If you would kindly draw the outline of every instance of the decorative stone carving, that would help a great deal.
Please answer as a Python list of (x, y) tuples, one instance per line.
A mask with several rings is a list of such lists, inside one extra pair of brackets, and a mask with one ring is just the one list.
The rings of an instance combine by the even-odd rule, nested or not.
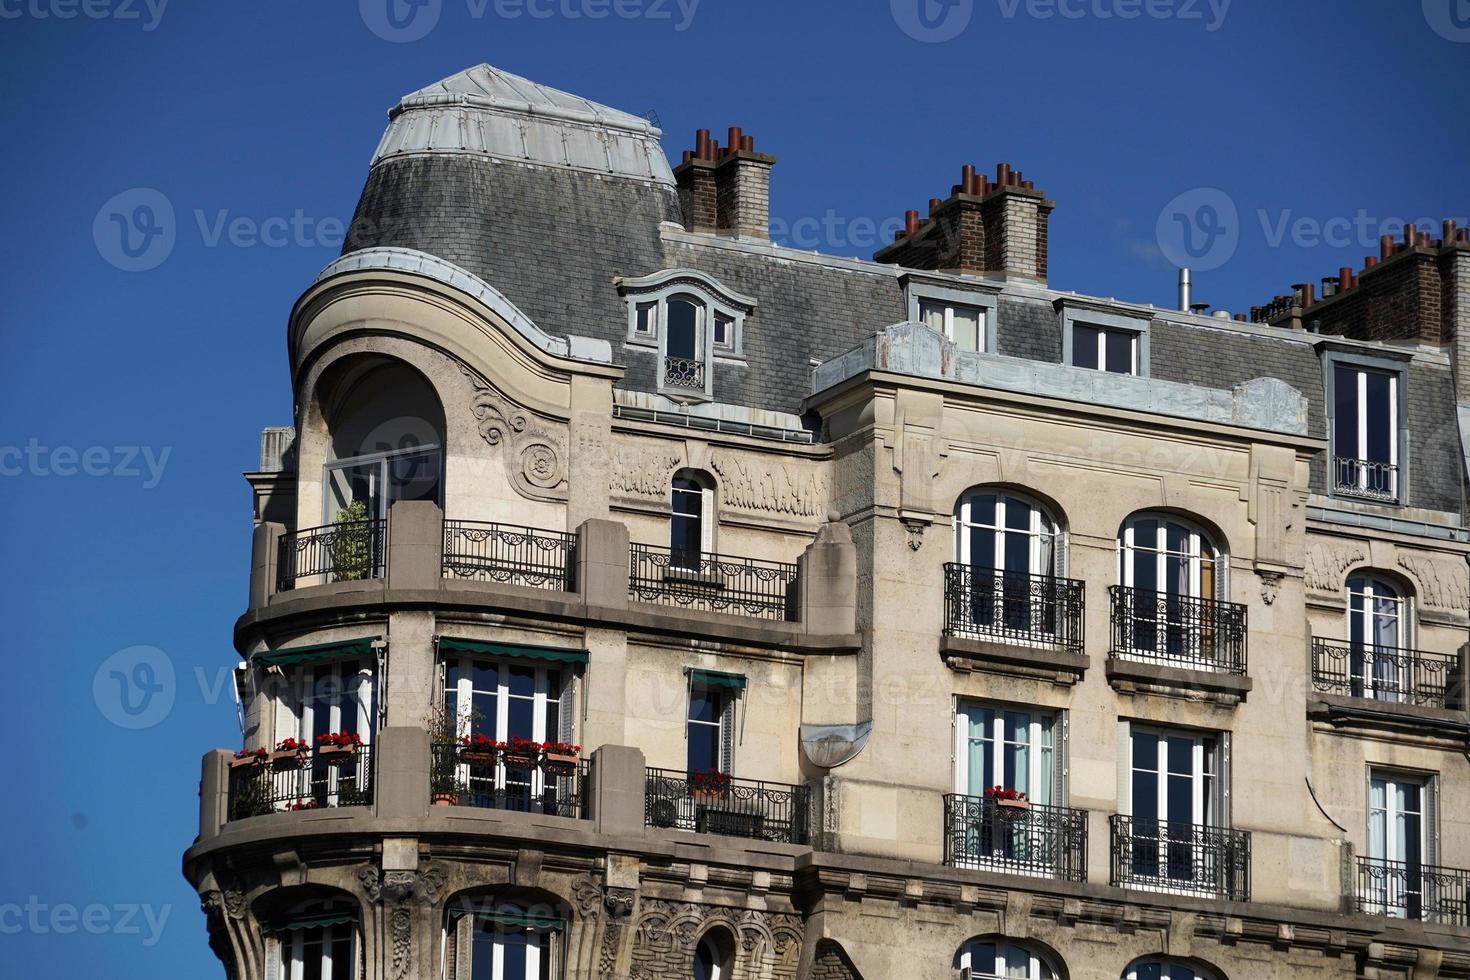
[(814, 467), (805, 467), (795, 463), (780, 463), (772, 464), (727, 452), (716, 452), (709, 465), (719, 479), (722, 506), (738, 509), (804, 517), (821, 517), (828, 508), (829, 486), (826, 475)]
[(1418, 584), (1420, 591), (1419, 600), (1423, 606), (1465, 613), (1470, 610), (1470, 573), (1462, 561), (1437, 560), (1421, 554), (1400, 550), (1396, 561)]
[(471, 383), (474, 392), (471, 399), (471, 409), (478, 423), (478, 431), (489, 445), (503, 448), (502, 456), (508, 476), (518, 492), (531, 499), (548, 500), (564, 500), (568, 498), (566, 437), (564, 432), (555, 431), (537, 417), (517, 405), (461, 363), (460, 370)]
[(415, 899), (430, 904), (436, 902), (445, 880), (443, 869), (431, 865), (420, 871), (390, 871), (383, 873), (375, 866), (369, 865), (359, 869), (357, 876), (370, 901), (386, 906), (392, 952), (392, 977), (399, 978), (406, 976), (412, 962), (413, 906)]
[(666, 445), (650, 444), (641, 442), (636, 444), (620, 443), (613, 448), (610, 481), (612, 492), (665, 499), (668, 495), (671, 476), (683, 459), (682, 453)]
[(736, 975), (757, 976), (771, 980), (791, 980), (795, 977), (802, 945), (803, 923), (799, 915), (644, 899), (635, 931), (634, 970), (642, 969), (652, 976), (668, 975), (660, 966), (672, 963), (687, 964), (693, 955), (697, 941), (712, 925), (723, 925), (736, 938), (738, 949)]
[(1343, 589), (1346, 571), (1367, 561), (1367, 551), (1361, 544), (1352, 542), (1334, 543), (1319, 540), (1311, 542), (1308, 547), (1305, 574), (1306, 587), (1311, 591), (1327, 593), (1337, 593)]
[(606, 917), (599, 955), (599, 976), (607, 980), (614, 979), (621, 940), (636, 901), (636, 893), (632, 888), (610, 887), (604, 891), (602, 902)]

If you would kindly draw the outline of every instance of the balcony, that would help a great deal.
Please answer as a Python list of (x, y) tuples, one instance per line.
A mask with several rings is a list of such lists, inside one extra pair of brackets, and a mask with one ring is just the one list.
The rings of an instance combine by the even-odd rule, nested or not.
[(586, 820), (589, 815), (589, 763), (582, 759), (573, 766), (559, 769), (542, 764), (514, 765), (492, 755), (488, 760), (478, 759), (454, 745), (434, 745), (430, 770), (431, 802), (434, 806), (454, 806), (541, 814)]
[(1470, 870), (1360, 857), (1357, 861), (1356, 905), (1361, 913), (1463, 927), (1470, 926)]
[(1251, 845), (1249, 832), (1203, 825), (1115, 815), (1110, 817), (1112, 872), (1112, 884), (1123, 888), (1177, 894), (1187, 894), (1238, 901), (1250, 901)]
[(1314, 639), (1312, 649), (1312, 682), (1315, 690), (1344, 697), (1407, 705), (1445, 709), (1456, 707), (1451, 693), (1458, 682), (1459, 656), (1403, 648), (1343, 643), (1324, 639)]
[(1084, 584), (1077, 580), (976, 567), (951, 561), (945, 565), (945, 635), (1080, 652), (1083, 648)]
[(697, 359), (667, 356), (663, 360), (663, 387), (703, 393), (705, 386), (705, 364)]
[(1333, 456), (1333, 492), (1335, 496), (1348, 497), (1383, 503), (1398, 503), (1398, 465), (1346, 457)]
[(998, 802), (992, 798), (951, 794), (945, 796), (945, 862), (948, 866), (1083, 883), (1086, 879), (1087, 831), (1087, 811), (1028, 803), (1023, 808)]
[(798, 565), (791, 563), (773, 562), (708, 553), (695, 554), (649, 545), (631, 544), (628, 588), (630, 597), (646, 602), (783, 621), (796, 621)]
[(1242, 675), (1246, 672), (1247, 609), (1244, 605), (1201, 598), (1115, 586), (1110, 588), (1112, 640), (1111, 657), (1157, 663), (1168, 667)]
[(441, 573), (446, 578), (487, 581), (569, 592), (575, 590), (576, 534), (478, 521), (445, 520)]
[(268, 762), (232, 768), (229, 781), (228, 820), (235, 820), (279, 812), (372, 805), (372, 748), (364, 745), (350, 756), (328, 759), (319, 751), (302, 757), (299, 763), (288, 760), (289, 764)]
[(648, 768), (645, 777), (645, 825), (787, 844), (804, 845), (810, 843), (810, 790), (809, 786), (736, 779), (718, 774), (691, 774), (681, 771)]
[(387, 521), (380, 519), (341, 523), (286, 533), (280, 537), (277, 564), (277, 591), (284, 592), (305, 586), (383, 578), (385, 568)]

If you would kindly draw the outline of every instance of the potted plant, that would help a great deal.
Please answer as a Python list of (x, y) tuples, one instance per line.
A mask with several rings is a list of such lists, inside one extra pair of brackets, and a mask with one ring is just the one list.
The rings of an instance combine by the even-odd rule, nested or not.
[(501, 746), (497, 741), (482, 733), (471, 736), (462, 736), (460, 740), (459, 761), (467, 765), (486, 767), (495, 765)]
[(304, 768), (309, 758), (310, 746), (305, 740), (299, 740), (293, 737), (289, 737), (276, 744), (275, 750), (270, 756), (273, 767), (279, 770), (283, 770)]
[(500, 750), (506, 766), (515, 769), (533, 769), (539, 764), (542, 747), (541, 744), (521, 737), (512, 737), (509, 741), (501, 745)]
[(714, 768), (706, 770), (698, 770), (690, 773), (689, 784), (691, 795), (698, 800), (712, 800), (724, 798), (730, 788), (731, 776)]
[(230, 763), (230, 768), (235, 771), (244, 770), (251, 770), (263, 765), (269, 760), (271, 753), (264, 746), (253, 750), (243, 748), (235, 752), (234, 756)]
[(556, 776), (568, 776), (575, 774), (580, 758), (581, 746), (564, 742), (548, 742), (543, 746), (542, 765), (545, 774)]
[(317, 737), (317, 757), (320, 761), (341, 766), (355, 762), (359, 749), (364, 745), (358, 733), (338, 732), (324, 734)]
[(374, 560), (372, 544), (373, 526), (370, 522), (366, 502), (355, 500), (337, 512), (333, 520), (334, 530), (329, 541), (328, 548), (334, 580), (339, 581), (357, 581), (369, 578), (373, 572)]
[(1014, 789), (997, 785), (986, 789), (985, 794), (987, 800), (993, 803), (999, 813), (1004, 814), (1014, 814), (1024, 812), (1029, 809), (1029, 801), (1025, 793)]
[(317, 801), (313, 799), (309, 800), (298, 800), (291, 804), (287, 809), (293, 812), (318, 809), (322, 805)]

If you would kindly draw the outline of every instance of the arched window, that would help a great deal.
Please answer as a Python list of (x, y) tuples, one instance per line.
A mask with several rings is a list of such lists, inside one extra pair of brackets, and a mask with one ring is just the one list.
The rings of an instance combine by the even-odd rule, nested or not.
[(1023, 945), (999, 939), (972, 940), (961, 948), (956, 958), (955, 967), (961, 970), (968, 969), (973, 978), (997, 978), (1029, 980), (1056, 980), (1060, 974), (1048, 957)]
[(446, 974), (449, 980), (547, 980), (561, 975), (563, 969), (565, 922), (555, 907), (464, 896), (456, 899), (450, 904), (445, 946)]
[(1123, 526), (1120, 537), (1122, 585), (1140, 592), (1150, 592), (1180, 597), (1213, 599), (1220, 597), (1219, 554), (1209, 536), (1194, 525), (1168, 515), (1142, 514), (1131, 517)]
[(1019, 494), (994, 489), (976, 488), (961, 495), (955, 507), (955, 570), (950, 576), (960, 578), (950, 586), (951, 602), (958, 600), (965, 628), (991, 636), (1037, 639), (1057, 633), (1059, 612), (1055, 579), (1065, 563), (1059, 524), (1041, 504)]
[(324, 520), (334, 521), (342, 510), (352, 507), (364, 519), (385, 518), (391, 505), (398, 500), (431, 500), (442, 504), (444, 415), (437, 396), (427, 381), (417, 372), (403, 363), (369, 363), (365, 366), (354, 362), (337, 384), (335, 403), (326, 414), (331, 436), (325, 479), (327, 485)]
[(1124, 972), (1122, 980), (1214, 980), (1213, 975), (1181, 963), (1157, 959), (1150, 959), (1133, 964)]
[(693, 980), (730, 980), (732, 971), (734, 944), (728, 935), (721, 930), (713, 930), (701, 938), (696, 948), (693, 960)]
[(356, 980), (360, 971), (356, 938), (358, 912), (356, 904), (342, 899), (301, 903), (266, 921), (264, 927), (271, 948), (266, 952), (280, 967), (274, 974), (282, 980)]
[(681, 470), (673, 478), (671, 489), (670, 551), (672, 567), (688, 570), (698, 570), (701, 566), (701, 555), (713, 552), (713, 533), (716, 520), (714, 509), (713, 481), (699, 471)]
[(651, 348), (659, 355), (656, 364), (656, 391), (681, 402), (712, 398), (713, 365), (719, 359), (739, 360), (743, 358), (742, 322), (755, 309), (755, 299), (733, 292), (702, 273), (687, 269), (668, 269), (643, 278), (619, 280), (619, 288), (628, 303), (628, 344), (633, 348)]
[(1129, 518), (1119, 531), (1120, 592), (1115, 594), (1115, 651), (1155, 659), (1184, 661), (1191, 666), (1208, 666), (1233, 656), (1237, 639), (1232, 623), (1221, 619), (1228, 613), (1220, 603), (1225, 594), (1224, 563), (1215, 542), (1199, 527), (1172, 515), (1144, 513)]
[(1407, 673), (1411, 661), (1402, 655), (1401, 648), (1410, 647), (1406, 598), (1396, 586), (1383, 577), (1366, 573), (1351, 576), (1346, 582), (1348, 597), (1348, 629), (1352, 691), (1353, 696), (1396, 701), (1412, 690), (1414, 679)]

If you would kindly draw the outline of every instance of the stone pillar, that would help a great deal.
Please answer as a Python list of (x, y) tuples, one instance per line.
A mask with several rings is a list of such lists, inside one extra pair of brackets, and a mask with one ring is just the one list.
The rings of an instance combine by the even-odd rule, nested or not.
[(199, 841), (205, 841), (217, 836), (228, 819), (229, 765), (234, 753), (223, 749), (215, 749), (205, 754), (202, 759), (199, 792)]
[(1470, 644), (1461, 645), (1446, 686), (1446, 708), (1464, 711), (1470, 710)]
[(619, 745), (604, 745), (593, 752), (591, 768), (593, 816), (598, 834), (640, 834), (645, 825), (645, 757), (640, 749)]
[(622, 609), (627, 608), (630, 552), (628, 528), (620, 522), (594, 519), (583, 522), (577, 529), (577, 586), (586, 606)]
[(276, 589), (277, 582), (280, 541), (286, 530), (283, 524), (272, 522), (265, 522), (255, 526), (252, 539), (252, 553), (249, 600), (249, 609), (255, 609), (265, 606)]
[(1110, 813), (1091, 808), (1087, 813), (1087, 864), (1086, 881), (1090, 884), (1105, 885), (1111, 883), (1112, 867), (1112, 845), (1110, 819)]
[(856, 633), (857, 587), (857, 551), (848, 527), (835, 512), (828, 514), (828, 522), (820, 528), (816, 538), (798, 559), (799, 620), (808, 634), (841, 635)]
[(388, 521), (387, 585), (391, 589), (438, 589), (442, 578), (443, 512), (433, 501), (398, 501), (391, 506)]
[(374, 803), (377, 816), (383, 818), (422, 818), (426, 816), (430, 801), (430, 740), (428, 731), (417, 727), (389, 727), (378, 732), (373, 748), (376, 772), (373, 785)]

